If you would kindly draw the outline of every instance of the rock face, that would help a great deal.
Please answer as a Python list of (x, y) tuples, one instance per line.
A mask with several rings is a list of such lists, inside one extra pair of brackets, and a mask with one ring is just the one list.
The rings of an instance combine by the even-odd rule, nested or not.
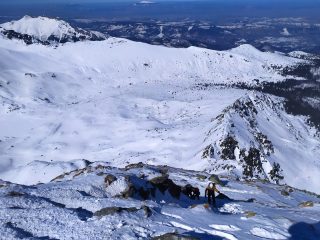
[(204, 150), (202, 156), (203, 159), (208, 158), (213, 158), (214, 156), (214, 149), (212, 145), (211, 144), (207, 146)]
[[(284, 103), (282, 99), (256, 92), (241, 98), (240, 98), (231, 105), (224, 109), (222, 113), (212, 120), (212, 127), (207, 134), (203, 146), (205, 146), (202, 155), (209, 159), (214, 171), (223, 172), (228, 175), (234, 175), (244, 179), (261, 179), (279, 184), (284, 183), (292, 184), (290, 179), (296, 179), (296, 176), (302, 176), (299, 172), (301, 160), (308, 161), (311, 165), (315, 155), (303, 158), (299, 149), (302, 146), (307, 149), (312, 143), (308, 140), (318, 135), (315, 129), (310, 128), (310, 131), (301, 126), (301, 122), (296, 122), (293, 117), (284, 111)], [(214, 152), (214, 156), (209, 157), (209, 152)], [(290, 142), (290, 145), (283, 142)], [(299, 183), (303, 185), (301, 181)]]
[(234, 137), (230, 136), (227, 136), (222, 142), (220, 145), (221, 149), (222, 149), (221, 154), (221, 158), (225, 160), (229, 159), (234, 160), (236, 159), (235, 154), (235, 150), (238, 146), (238, 142), (236, 141)]
[(68, 23), (61, 20), (42, 17), (33, 18), (29, 16), (26, 16), (21, 19), (17, 21), (14, 21), (0, 25), (0, 33), (9, 39), (18, 39), (24, 41), (28, 45), (37, 43), (38, 44), (49, 45), (53, 44), (71, 42), (75, 42), (87, 40), (94, 41), (101, 41), (107, 38), (102, 34), (97, 32), (87, 31), (82, 29), (76, 28), (71, 27)]

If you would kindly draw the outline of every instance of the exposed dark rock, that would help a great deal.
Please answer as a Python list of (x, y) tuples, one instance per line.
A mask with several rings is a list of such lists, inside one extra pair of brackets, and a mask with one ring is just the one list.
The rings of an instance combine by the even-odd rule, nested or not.
[(210, 181), (219, 185), (222, 185), (222, 183), (218, 176), (214, 174), (212, 174), (211, 176), (210, 174), (209, 181)]
[(238, 112), (241, 117), (247, 117), (256, 115), (258, 112), (256, 108), (254, 103), (251, 100), (251, 99), (246, 100), (248, 101), (238, 100), (234, 103), (233, 108)]
[(307, 201), (305, 202), (301, 202), (299, 205), (299, 207), (313, 207), (314, 205), (315, 204), (311, 201)]
[(221, 158), (225, 160), (229, 159), (234, 160), (236, 159), (234, 152), (235, 150), (238, 146), (238, 141), (233, 137), (229, 135), (229, 136), (226, 137), (220, 145), (221, 149), (222, 149)]
[(109, 174), (105, 177), (104, 181), (106, 185), (107, 186), (108, 186), (113, 182), (117, 180), (118, 179), (114, 176), (115, 175)]
[(208, 158), (213, 158), (214, 156), (214, 149), (212, 145), (211, 144), (207, 146), (204, 150), (202, 154), (202, 157), (203, 159)]
[(150, 179), (149, 182), (155, 185), (164, 183), (166, 181), (169, 179), (169, 175), (165, 174), (166, 175), (163, 175)]
[(25, 193), (23, 193), (15, 191), (10, 191), (7, 195), (7, 196), (12, 197), (20, 197), (25, 195)]
[(132, 183), (131, 182), (129, 177), (126, 177), (126, 180), (128, 185), (127, 189), (126, 189), (121, 193), (121, 197), (126, 198), (126, 199), (132, 197), (133, 197), (134, 193), (135, 195), (136, 189)]
[(124, 212), (134, 213), (135, 212), (142, 210), (144, 211), (146, 217), (147, 217), (151, 216), (152, 212), (150, 208), (147, 206), (142, 206), (141, 208), (129, 207), (131, 208), (113, 207), (107, 207), (102, 209), (98, 211), (93, 214), (94, 216), (101, 217), (110, 215), (117, 214)]
[(175, 198), (178, 199), (180, 198), (181, 190), (182, 190), (181, 186), (176, 185), (169, 177), (168, 175), (161, 175), (163, 176), (156, 177), (150, 180), (150, 183), (164, 194), (166, 190)]
[(165, 166), (159, 166), (159, 174), (160, 172), (163, 176), (164, 175), (168, 174), (169, 169), (168, 166), (164, 165)]
[(290, 195), (289, 192), (283, 189), (282, 191), (281, 189), (281, 195), (285, 196), (289, 196)]
[(144, 167), (144, 163), (140, 162), (139, 163), (135, 163), (127, 165), (125, 168), (125, 170), (128, 170), (138, 168), (143, 168)]
[(207, 177), (205, 175), (197, 174), (196, 177), (198, 180), (203, 181), (207, 179)]
[(247, 218), (255, 217), (256, 216), (256, 212), (251, 211), (247, 211), (246, 210), (245, 215)]
[(248, 152), (248, 154), (244, 154), (243, 159), (244, 162), (243, 167), (243, 175), (246, 177), (251, 178), (255, 177), (259, 178), (259, 175), (263, 173), (262, 163), (261, 160), (260, 156), (260, 152), (258, 149), (251, 147)]
[(30, 73), (25, 73), (25, 76), (28, 76), (33, 78), (37, 76), (36, 74)]
[(273, 167), (272, 169), (269, 173), (271, 179), (277, 183), (275, 184), (279, 184), (279, 181), (284, 179), (283, 174), (282, 176), (282, 172), (283, 170), (281, 168), (279, 163), (273, 163)]
[(260, 143), (264, 151), (265, 149), (266, 151), (268, 156), (272, 153), (274, 153), (274, 147), (272, 143), (267, 137), (267, 136), (261, 133), (257, 133), (255, 136), (256, 140)]
[(154, 237), (153, 236), (152, 240), (198, 240), (200, 239), (195, 237), (189, 236), (187, 236), (176, 233), (167, 233), (165, 234), (160, 236)]
[[(32, 44), (34, 41), (32, 37), (32, 36), (26, 34), (22, 34), (14, 31), (12, 30), (4, 30), (3, 29), (2, 34), (5, 36), (9, 39), (18, 39), (22, 40), (28, 45)], [(46, 45), (48, 44), (42, 43), (45, 45)]]
[(37, 43), (38, 44), (47, 45), (59, 43), (73, 42), (77, 42), (86, 40), (95, 41), (101, 41), (106, 39), (106, 37), (101, 35), (96, 34), (93, 32), (87, 31), (80, 29), (76, 29), (78, 33), (76, 36), (76, 34), (70, 35), (72, 34), (65, 34), (62, 36), (57, 37), (53, 35), (49, 36), (47, 40), (43, 40), (33, 36), (27, 34), (23, 34), (12, 30), (1, 29), (1, 33), (9, 39), (18, 39), (23, 41), (28, 45)]

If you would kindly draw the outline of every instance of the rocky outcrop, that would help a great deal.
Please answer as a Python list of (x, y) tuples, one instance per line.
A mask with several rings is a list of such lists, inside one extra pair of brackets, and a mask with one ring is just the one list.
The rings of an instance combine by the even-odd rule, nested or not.
[(233, 137), (229, 135), (222, 141), (220, 145), (221, 149), (221, 153), (220, 157), (225, 160), (229, 159), (234, 160), (236, 159), (235, 154), (235, 150), (238, 146), (238, 141)]
[[(215, 153), (211, 161), (213, 165), (213, 169), (220, 172), (225, 171), (231, 174), (235, 173), (239, 177), (245, 179), (262, 179), (276, 183), (280, 183), (284, 180), (283, 171), (278, 163), (273, 163), (274, 159), (275, 149), (274, 145), (265, 132), (264, 134), (266, 122), (270, 121), (270, 115), (276, 117), (279, 122), (285, 122), (280, 112), (284, 109), (279, 101), (273, 99), (267, 95), (257, 93), (253, 93), (239, 99), (227, 108), (218, 116), (212, 120), (213, 127), (209, 130), (204, 143), (209, 144), (204, 150), (202, 156), (209, 158), (209, 152)], [(287, 123), (283, 124), (286, 129), (291, 126)], [(270, 172), (270, 165), (272, 169)]]
[(209, 181), (219, 185), (223, 185), (222, 184), (218, 176), (219, 175), (212, 174), (211, 176), (210, 174)]
[(315, 204), (311, 201), (307, 201), (305, 202), (301, 202), (299, 205), (299, 207), (304, 207), (302, 208), (309, 207), (313, 207), (314, 205)]
[(209, 158), (213, 158), (214, 156), (214, 149), (212, 145), (210, 144), (203, 150), (202, 157), (204, 159)]
[(181, 194), (182, 188), (183, 187), (176, 185), (170, 178), (169, 180), (169, 175), (161, 175), (163, 176), (153, 178), (149, 181), (153, 187), (157, 189), (163, 194), (167, 191), (171, 194), (174, 198), (179, 199)]
[(110, 215), (122, 213), (123, 212), (134, 213), (142, 210), (145, 213), (143, 214), (147, 217), (150, 217), (152, 213), (151, 209), (147, 206), (143, 206), (140, 208), (132, 207), (128, 208), (118, 207), (107, 207), (100, 210), (94, 213), (93, 215), (97, 217), (102, 217)]
[(117, 180), (117, 179), (114, 175), (110, 174), (109, 174), (105, 177), (104, 181), (107, 187), (111, 185), (113, 182)]
[(183, 235), (176, 233), (168, 233), (152, 238), (152, 240), (198, 240), (200, 239), (195, 237), (184, 235)]
[(132, 197), (134, 194), (136, 190), (136, 189), (130, 180), (130, 177), (126, 176), (127, 177), (120, 176), (122, 177), (117, 178), (114, 176), (110, 174), (109, 173), (107, 180), (108, 183), (111, 182), (108, 186), (107, 184), (106, 190), (107, 194), (112, 197), (127, 198)]

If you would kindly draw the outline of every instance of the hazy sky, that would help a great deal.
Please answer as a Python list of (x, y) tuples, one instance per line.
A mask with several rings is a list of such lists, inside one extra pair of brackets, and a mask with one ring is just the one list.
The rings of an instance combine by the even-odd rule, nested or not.
[[(52, 17), (58, 16), (64, 18), (88, 18), (101, 17), (113, 19), (131, 19), (154, 18), (158, 19), (171, 18), (183, 18), (208, 19), (224, 17), (306, 17), (315, 19), (320, 21), (320, 0), (150, 0), (161, 4), (151, 4), (147, 6), (135, 6), (133, 2), (138, 2), (141, 0), (0, 0), (0, 19), (2, 16), (2, 21), (6, 21), (11, 18), (16, 19), (25, 15), (37, 16), (42, 15)], [(181, 2), (189, 2), (187, 5)], [(177, 2), (177, 4), (171, 3), (172, 2)]]
[[(202, 1), (226, 3), (245, 4), (257, 4), (264, 3), (264, 4), (268, 3), (272, 4), (283, 3), (288, 3), (288, 6), (290, 6), (290, 3), (301, 4), (301, 5), (308, 4), (320, 4), (320, 0), (151, 0), (149, 1), (158, 2), (175, 2), (180, 1), (178, 2), (189, 1), (198, 2)], [(21, 3), (58, 3), (56, 2), (63, 3), (82, 3), (107, 2), (138, 2), (141, 0), (0, 0), (0, 4), (3, 3), (10, 4), (10, 3), (14, 4)]]

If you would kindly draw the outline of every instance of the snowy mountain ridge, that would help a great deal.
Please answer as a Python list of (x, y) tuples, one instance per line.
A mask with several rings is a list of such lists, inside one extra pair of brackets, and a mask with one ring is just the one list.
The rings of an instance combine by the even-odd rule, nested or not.
[(320, 174), (319, 168), (310, 168), (307, 166), (318, 166), (318, 154), (320, 143), (319, 133), (316, 128), (306, 125), (307, 118), (297, 117), (294, 118), (285, 112), (283, 99), (256, 92), (255, 93), (247, 95), (237, 100), (212, 121), (213, 127), (209, 130), (205, 140), (207, 146), (202, 154), (204, 158), (211, 158), (215, 159), (212, 165), (223, 174), (227, 174), (236, 171), (237, 175), (246, 178), (254, 178), (263, 179), (277, 183), (286, 182), (303, 189), (306, 181), (312, 189), (316, 189), (318, 184), (317, 178), (311, 177)]
[(23, 40), (26, 44), (41, 43), (47, 45), (51, 43), (63, 43), (71, 41), (74, 42), (84, 40), (104, 40), (106, 37), (102, 33), (87, 31), (80, 29), (76, 29), (70, 26), (70, 24), (62, 20), (48, 18), (46, 17), (35, 17), (25, 16), (19, 20), (6, 23), (0, 25), (0, 32), (5, 36), (9, 38), (14, 38)]

